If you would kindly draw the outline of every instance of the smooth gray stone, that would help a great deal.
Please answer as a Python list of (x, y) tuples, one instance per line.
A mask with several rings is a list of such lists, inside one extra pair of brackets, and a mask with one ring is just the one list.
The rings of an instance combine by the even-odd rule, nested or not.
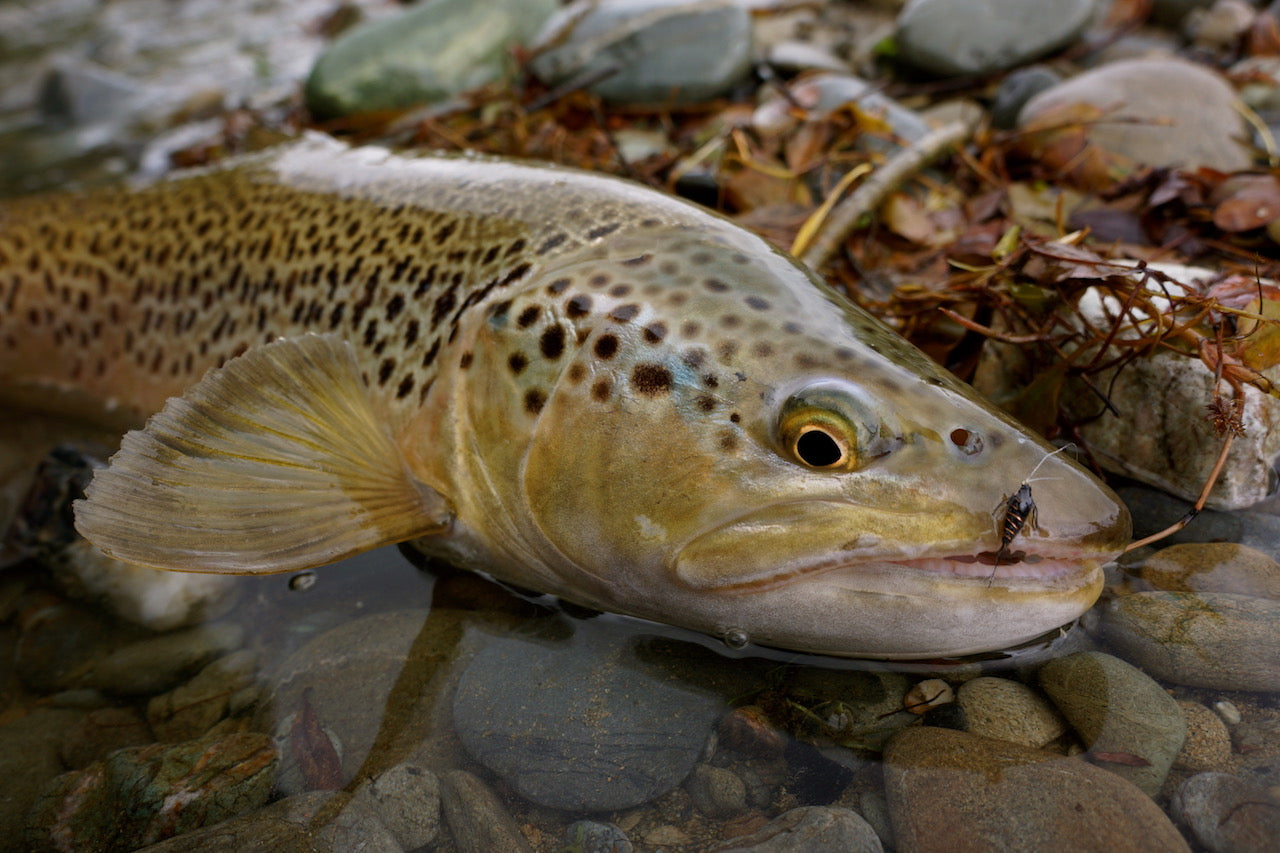
[(905, 62), (940, 76), (981, 75), (1013, 67), (1069, 44), (1084, 30), (1094, 10), (1093, 0), (913, 0), (904, 9), (897, 20), (896, 39), (899, 57)]

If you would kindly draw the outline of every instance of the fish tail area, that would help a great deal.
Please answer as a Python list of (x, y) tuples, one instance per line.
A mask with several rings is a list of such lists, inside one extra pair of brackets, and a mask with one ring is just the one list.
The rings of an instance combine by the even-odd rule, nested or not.
[(77, 530), (105, 553), (122, 561), (165, 569), (205, 572), (268, 573), (315, 567), (385, 544), (443, 532), (452, 520), (448, 505), (436, 491), (412, 477), (387, 426), (378, 419), (352, 346), (334, 335), (305, 335), (260, 346), (212, 371), (180, 397), (171, 398), (143, 429), (128, 433), (108, 467), (97, 472), (75, 509)]

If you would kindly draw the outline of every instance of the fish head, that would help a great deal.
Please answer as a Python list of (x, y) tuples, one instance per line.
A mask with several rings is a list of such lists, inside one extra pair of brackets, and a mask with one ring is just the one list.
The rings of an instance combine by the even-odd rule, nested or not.
[[(562, 305), (586, 299), (593, 309), (576, 327), (578, 345), (540, 406), (513, 483), (549, 565), (558, 562), (562, 593), (584, 604), (789, 649), (850, 656), (927, 657), (1000, 649), (1035, 637), (1076, 618), (1092, 604), (1102, 587), (1101, 566), (1129, 542), (1130, 520), (1120, 501), (1091, 474), (998, 411), (883, 325), (836, 294), (791, 259), (732, 234), (715, 237), (668, 234), (661, 262), (633, 263), (624, 255), (594, 256), (560, 272)], [(1009, 502), (1026, 480), (1031, 502)], [(1018, 535), (1003, 542), (1012, 523)]]

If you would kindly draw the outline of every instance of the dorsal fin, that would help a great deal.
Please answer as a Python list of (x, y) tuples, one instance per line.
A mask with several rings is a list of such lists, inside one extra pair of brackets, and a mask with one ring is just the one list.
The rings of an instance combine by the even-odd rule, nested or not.
[(180, 397), (171, 398), (142, 430), (129, 432), (107, 468), (98, 472), (75, 508), (78, 531), (107, 554), (126, 562), (174, 570), (240, 573), (278, 572), (318, 566), (385, 544), (440, 532), (452, 521), (445, 499), (409, 474), (389, 429), (376, 415), (351, 344), (333, 335), (306, 335), (259, 346), (209, 373)]

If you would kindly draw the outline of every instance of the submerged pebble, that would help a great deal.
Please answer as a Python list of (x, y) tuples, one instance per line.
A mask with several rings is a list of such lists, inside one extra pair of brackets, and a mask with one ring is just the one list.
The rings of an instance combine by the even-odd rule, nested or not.
[(1161, 680), (1189, 686), (1231, 690), (1280, 691), (1280, 601), (1223, 593), (1146, 592), (1123, 596), (1095, 608), (1098, 628), (1118, 653)]
[(214, 660), (239, 648), (244, 641), (244, 629), (240, 624), (231, 622), (216, 622), (133, 642), (120, 647), (94, 663), (81, 681), (84, 685), (118, 695), (150, 695), (170, 689)]
[(411, 760), (392, 767), (360, 785), (354, 792), (354, 800), (366, 802), (404, 850), (414, 850), (434, 844), (441, 832), (441, 788), (438, 776), (419, 762)]
[(1044, 747), (1062, 736), (1067, 729), (1062, 716), (1038, 693), (1026, 685), (1007, 679), (992, 677), (979, 677), (962, 684), (958, 693), (958, 704), (964, 709), (967, 722), (967, 729), (970, 733), (1035, 747)]
[(171, 742), (199, 738), (227, 714), (231, 696), (252, 683), (258, 664), (257, 654), (248, 650), (241, 650), (211, 662), (187, 683), (151, 699), (147, 707), (147, 718), (159, 740)]
[(531, 853), (531, 849), (511, 816), (493, 791), (475, 775), (461, 770), (452, 770), (441, 775), (442, 811), (459, 853), (488, 853), (499, 850), (514, 853)]
[(0, 847), (0, 851), (25, 850), (20, 829), (33, 803), (42, 792), (64, 769), (59, 756), (61, 744), (67, 731), (77, 726), (84, 715), (81, 711), (40, 709), (0, 727), (0, 809)]
[(1186, 737), (1186, 722), (1180, 708), (1161, 686), (1141, 671), (1120, 659), (1099, 652), (1085, 652), (1047, 663), (1039, 673), (1041, 685), (1084, 742), (1090, 759), (1099, 766), (1131, 782), (1152, 797), (1157, 795)]
[(579, 811), (617, 810), (647, 802), (680, 784), (700, 757), (722, 707), (719, 697), (656, 666), (642, 663), (629, 639), (585, 623), (578, 628), (580, 635), (595, 634), (595, 643), (578, 642), (562, 646), (530, 642), (517, 637), (497, 637), (473, 659), (459, 681), (453, 706), (454, 726), (470, 754), (530, 801), (555, 808)]
[(1125, 780), (1079, 759), (947, 729), (920, 727), (903, 730), (890, 741), (884, 756), (884, 776), (897, 847), (900, 851), (951, 853), (961, 838), (989, 850), (1054, 850), (1069, 842), (1073, 849), (1167, 852), (1190, 850), (1179, 832), (1153, 801)]
[(25, 839), (31, 847), (42, 848), (68, 846), (72, 849), (133, 849), (200, 828), (264, 806), (269, 796), (275, 779), (276, 753), (267, 737), (260, 734), (241, 734), (171, 745), (155, 744), (118, 750), (102, 761), (58, 777), (39, 798), (27, 817)]
[(736, 774), (727, 769), (707, 764), (697, 764), (684, 783), (694, 807), (707, 816), (720, 819), (731, 817), (744, 812), (747, 808), (747, 793), (745, 784)]
[(1222, 719), (1212, 711), (1199, 703), (1190, 701), (1181, 701), (1177, 704), (1182, 709), (1187, 725), (1187, 735), (1183, 746), (1175, 758), (1174, 767), (1194, 771), (1219, 770), (1225, 768), (1231, 758), (1232, 746), (1230, 734)]
[(831, 806), (808, 806), (791, 809), (750, 835), (738, 837), (715, 849), (715, 853), (799, 853), (816, 850), (842, 851), (846, 853), (881, 853), (883, 846), (871, 825), (855, 812), (846, 808)]
[(1280, 600), (1280, 563), (1261, 551), (1229, 542), (1177, 543), (1162, 549), (1144, 560), (1138, 568), (1139, 577), (1155, 590), (1174, 592), (1220, 592)]
[(1224, 773), (1201, 773), (1186, 780), (1179, 788), (1171, 802), (1171, 809), (1175, 819), (1189, 828), (1197, 841), (1212, 853), (1265, 853), (1276, 849), (1276, 841), (1280, 836), (1280, 801), (1272, 790)]

